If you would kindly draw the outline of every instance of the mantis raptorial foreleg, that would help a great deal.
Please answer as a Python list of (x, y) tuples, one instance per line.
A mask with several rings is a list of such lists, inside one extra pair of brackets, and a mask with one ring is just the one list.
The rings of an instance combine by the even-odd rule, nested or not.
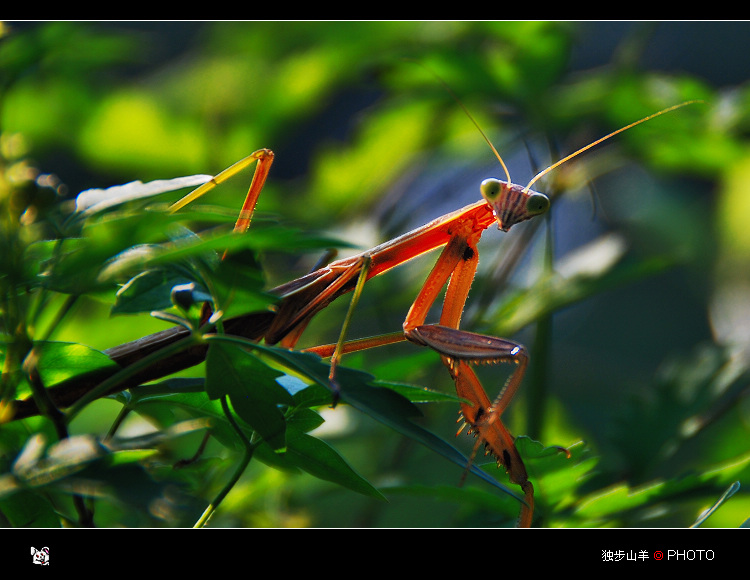
[[(515, 446), (513, 437), (502, 423), (501, 415), (513, 398), (520, 385), (528, 363), (528, 358), (524, 347), (512, 341), (464, 331), (458, 329), (462, 313), (478, 264), (478, 254), (476, 243), (480, 234), (468, 229), (457, 233), (446, 246), (404, 321), (404, 332), (407, 340), (429, 347), (441, 354), (441, 359), (453, 378), (458, 396), (462, 398), (461, 411), (463, 419), (470, 427), (469, 432), (477, 436), (477, 446), (484, 444), (487, 450), (508, 473), (510, 481), (521, 486), (526, 496), (519, 518), (519, 525), (529, 527), (533, 516), (533, 487), (530, 482), (523, 462)], [(468, 365), (472, 362), (494, 363), (503, 362), (515, 363), (516, 367), (496, 400), (491, 402), (475, 373)], [(423, 325), (427, 312), (449, 277), (439, 325)]]

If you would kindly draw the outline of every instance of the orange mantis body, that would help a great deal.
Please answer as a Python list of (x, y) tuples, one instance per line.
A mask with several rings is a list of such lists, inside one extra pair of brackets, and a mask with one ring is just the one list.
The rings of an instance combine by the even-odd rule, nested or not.
[[(338, 344), (306, 349), (332, 358), (330, 379), (336, 401), (335, 367), (341, 354), (403, 340), (432, 348), (439, 354), (455, 383), (464, 420), (477, 439), (507, 472), (511, 482), (520, 486), (524, 495), (518, 523), (523, 527), (531, 526), (534, 510), (534, 490), (512, 437), (500, 418), (521, 384), (528, 362), (527, 352), (522, 345), (500, 338), (472, 333), (459, 329), (461, 316), (478, 263), (477, 243), (485, 229), (494, 224), (506, 232), (514, 225), (547, 212), (550, 202), (546, 195), (530, 190), (531, 185), (546, 173), (579, 154), (609, 138), (638, 124), (690, 103), (690, 102), (671, 107), (632, 123), (597, 140), (562, 159), (535, 176), (525, 188), (512, 183), (502, 160), (487, 139), (508, 176), (507, 182), (492, 178), (481, 183), (482, 200), (436, 219), (425, 225), (355, 256), (336, 261), (271, 291), (280, 297), (278, 309), (262, 337), (267, 343), (293, 347), (311, 318), (337, 297), (356, 289), (354, 303), (362, 284), (367, 280), (427, 252), (442, 247), (442, 252), (405, 318), (402, 333), (343, 343), (344, 330)], [(236, 232), (245, 232), (273, 160), (273, 153), (267, 149), (261, 149), (227, 169), (174, 204), (171, 210), (176, 211), (222, 182), (257, 161), (256, 171), (235, 228)], [(471, 367), (470, 363), (502, 363), (513, 363), (515, 368), (499, 396), (491, 401)], [(447, 283), (439, 324), (426, 324), (427, 314)]]

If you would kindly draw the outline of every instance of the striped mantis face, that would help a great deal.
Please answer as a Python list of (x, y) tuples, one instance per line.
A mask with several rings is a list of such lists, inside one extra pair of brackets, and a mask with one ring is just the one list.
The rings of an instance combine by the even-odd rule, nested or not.
[(545, 213), (550, 209), (550, 199), (545, 195), (511, 183), (494, 178), (488, 178), (483, 181), (480, 187), (480, 191), (483, 197), (491, 207), (499, 228), (506, 232), (514, 225)]

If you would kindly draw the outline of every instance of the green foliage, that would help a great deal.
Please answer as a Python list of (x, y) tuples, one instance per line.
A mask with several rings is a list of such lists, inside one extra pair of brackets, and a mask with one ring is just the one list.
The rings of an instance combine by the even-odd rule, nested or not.
[[(224, 330), (235, 316), (273, 311), (277, 299), (268, 289), (306, 274), (324, 250), (369, 247), (478, 199), (478, 183), (498, 168), (492, 152), (435, 72), (461, 100), (502, 154), (516, 181), (531, 178), (526, 157), (543, 166), (609, 132), (681, 100), (705, 100), (640, 126), (550, 173), (538, 188), (552, 197), (551, 218), (517, 227), (505, 237), (488, 230), (480, 246), (481, 261), (461, 327), (525, 342), (532, 360), (523, 389), (505, 416), (536, 490), (536, 525), (554, 527), (739, 526), (748, 519), (747, 333), (747, 234), (741, 209), (748, 202), (748, 87), (716, 87), (696, 74), (649, 71), (637, 65), (643, 35), (628, 37), (608, 67), (570, 71), (571, 54), (582, 38), (581, 26), (565, 23), (383, 22), (226, 22), (170, 28), (165, 24), (30, 23), (1, 28), (0, 47), (0, 521), (7, 526), (424, 526), (513, 526), (522, 495), (490, 458), (472, 457), (473, 438), (454, 438), (457, 401), (450, 378), (435, 353), (406, 344), (346, 355), (336, 374), (340, 397), (333, 409), (328, 364), (315, 355), (252, 342)], [(432, 262), (420, 259), (368, 282), (346, 338), (397, 332)], [(191, 187), (262, 146), (274, 148), (276, 160), (248, 235), (230, 233), (245, 183), (241, 174), (176, 215), (166, 209)], [(112, 359), (112, 348), (171, 327), (184, 328), (184, 340), (121, 369)], [(122, 390), (138, 371), (186, 349), (206, 349), (205, 363)], [(301, 348), (337, 340), (348, 303), (346, 297), (327, 306), (304, 331)], [(86, 399), (57, 407), (51, 395), (84, 378), (96, 386)], [(172, 30), (195, 40), (172, 55), (159, 53), (155, 39)], [(494, 397), (509, 369), (491, 365), (476, 371)], [(75, 194), (92, 186), (104, 205), (75, 208)], [(12, 420), (23, 400), (34, 402), (41, 414)], [(596, 178), (596, 218), (581, 185)], [(213, 307), (215, 332), (203, 320), (205, 301)]]

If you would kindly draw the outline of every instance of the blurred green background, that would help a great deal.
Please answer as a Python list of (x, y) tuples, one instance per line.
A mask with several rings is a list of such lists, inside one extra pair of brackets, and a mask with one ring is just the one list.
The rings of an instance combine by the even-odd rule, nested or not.
[[(503, 235), (489, 230), (481, 247), (481, 265), (463, 327), (517, 339), (531, 348), (533, 375), (506, 417), (511, 430), (556, 446), (585, 441), (597, 463), (586, 492), (672, 480), (748, 454), (747, 362), (749, 329), (750, 188), (748, 23), (725, 22), (435, 22), (216, 22), (6, 23), (0, 41), (0, 127), (6, 147), (20, 147), (62, 201), (87, 188), (219, 171), (262, 146), (275, 150), (276, 159), (258, 211), (295, 226), (328, 233), (365, 249), (476, 200), (482, 178), (503, 175), (489, 147), (453, 97), (429, 70), (437, 73), (473, 115), (504, 158), (515, 182), (525, 184), (539, 169), (608, 132), (658, 110), (691, 98), (705, 100), (629, 131), (553, 173), (534, 188), (557, 195), (548, 225), (554, 234), (555, 262), (561, 271), (606, 267), (589, 254), (584, 265), (567, 260), (573, 251), (611, 231), (625, 244), (625, 264), (657, 264), (654, 275), (612, 276), (543, 323), (551, 337), (538, 347), (539, 329), (499, 318), (501, 291), (526, 287), (540, 268), (538, 253), (525, 241), (520, 266), (508, 280), (497, 267), (513, 251)], [(434, 498), (394, 493), (385, 505), (313, 479), (252, 466), (241, 486), (229, 496), (216, 525), (405, 526), (486, 525), (480, 510)], [(372, 482), (457, 485), (462, 470), (342, 408), (327, 416), (331, 443)], [(353, 337), (398, 330), (431, 257), (368, 284), (350, 332)], [(406, 345), (345, 359), (379, 376), (451, 391), (451, 381), (434, 354)], [(91, 301), (79, 306), (79, 324), (64, 326), (55, 337), (104, 349), (165, 327), (160, 321), (106, 316), (108, 305)], [(689, 496), (661, 511), (656, 507), (615, 521), (621, 525), (671, 525), (687, 525), (718, 496)], [(265, 256), (269, 286), (305, 273), (318, 256)], [(342, 300), (304, 335), (305, 345), (335, 341), (347, 304)], [(750, 501), (740, 492), (711, 518), (711, 525), (736, 527), (750, 516)], [(212, 193), (211, 203), (237, 209), (249, 178), (239, 177)], [(456, 408), (426, 408), (429, 427), (452, 441)], [(485, 385), (492, 393), (503, 380), (482, 368)], [(736, 478), (750, 484), (746, 468)], [(566, 525), (562, 512), (552, 525)]]

